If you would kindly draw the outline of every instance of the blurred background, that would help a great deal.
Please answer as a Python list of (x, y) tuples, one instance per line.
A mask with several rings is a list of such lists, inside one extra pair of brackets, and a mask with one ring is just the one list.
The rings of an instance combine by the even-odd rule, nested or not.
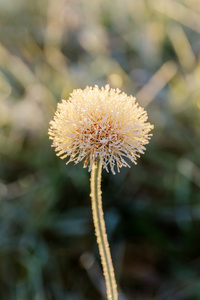
[(103, 172), (103, 202), (107, 229), (121, 300), (200, 300), (200, 77), (200, 2), (196, 0), (95, 0), (34, 0), (0, 0), (0, 300), (105, 300), (105, 290), (93, 226), (89, 194), (89, 172), (80, 165), (67, 165), (56, 156), (47, 135), (47, 131), (58, 102), (62, 99), (67, 99), (74, 88), (83, 88), (87, 85), (101, 85), (109, 84), (135, 96), (140, 105), (147, 110), (150, 122), (156, 126), (146, 152), (131, 169), (123, 168), (118, 176)]

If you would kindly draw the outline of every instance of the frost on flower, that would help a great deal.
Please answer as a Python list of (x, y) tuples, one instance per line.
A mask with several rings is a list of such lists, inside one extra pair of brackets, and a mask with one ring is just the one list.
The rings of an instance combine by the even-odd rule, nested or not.
[(69, 157), (67, 164), (73, 160), (76, 164), (84, 159), (84, 167), (89, 166), (89, 172), (98, 157), (104, 169), (108, 170), (108, 165), (114, 175), (115, 173), (115, 164), (118, 172), (122, 166), (126, 167), (130, 167), (127, 161), (127, 159), (135, 163), (140, 154), (144, 153), (145, 146), (152, 135), (148, 133), (154, 128), (147, 120), (148, 118), (146, 111), (135, 102), (135, 98), (124, 93), (117, 89), (112, 89), (107, 85), (101, 89), (97, 86), (93, 87), (86, 87), (84, 90), (78, 89), (72, 92), (68, 101), (64, 100), (58, 104), (54, 119), (50, 122), (49, 137), (53, 141), (52, 145), (59, 156), (63, 159)]

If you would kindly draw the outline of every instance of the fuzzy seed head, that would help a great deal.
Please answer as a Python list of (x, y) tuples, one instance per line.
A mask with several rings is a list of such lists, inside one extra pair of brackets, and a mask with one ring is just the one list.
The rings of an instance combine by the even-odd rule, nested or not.
[(103, 168), (109, 171), (108, 166), (115, 175), (115, 165), (119, 173), (121, 166), (130, 167), (127, 161), (127, 159), (135, 163), (140, 154), (144, 153), (145, 148), (144, 145), (148, 143), (151, 136), (150, 132), (154, 127), (147, 121), (148, 117), (146, 111), (135, 102), (135, 98), (124, 93), (117, 89), (112, 89), (107, 85), (101, 89), (97, 86), (91, 87), (86, 87), (84, 90), (78, 89), (72, 92), (68, 101), (64, 100), (58, 104), (54, 119), (50, 122), (49, 137), (53, 141), (52, 145), (59, 156), (63, 159), (69, 157), (67, 164), (72, 161), (76, 164), (84, 159), (84, 167), (89, 167), (90, 172), (93, 165), (99, 158)]

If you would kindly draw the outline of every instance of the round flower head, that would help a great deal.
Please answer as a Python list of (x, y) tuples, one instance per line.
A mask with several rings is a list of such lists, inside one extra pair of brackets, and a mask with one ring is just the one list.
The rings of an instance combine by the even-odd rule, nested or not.
[(151, 134), (148, 133), (154, 128), (147, 120), (148, 118), (146, 111), (135, 102), (135, 98), (124, 93), (117, 89), (112, 89), (107, 85), (99, 90), (99, 86), (91, 87), (86, 87), (84, 90), (78, 89), (72, 92), (68, 101), (64, 100), (58, 104), (54, 119), (50, 122), (49, 135), (53, 141), (52, 145), (59, 156), (63, 159), (69, 157), (67, 164), (73, 160), (76, 164), (85, 158), (84, 167), (89, 166), (89, 171), (91, 171), (92, 166), (96, 161), (99, 158), (103, 168), (107, 170), (109, 165), (113, 174), (115, 174), (114, 168), (116, 165), (118, 172), (122, 166), (126, 167), (130, 167), (126, 159), (128, 159), (135, 163), (137, 158), (145, 149), (144, 145), (147, 144)]

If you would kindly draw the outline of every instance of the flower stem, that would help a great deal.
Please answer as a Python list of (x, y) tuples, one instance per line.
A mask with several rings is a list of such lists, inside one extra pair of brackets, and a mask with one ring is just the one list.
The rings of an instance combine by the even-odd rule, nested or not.
[(110, 300), (118, 300), (117, 284), (116, 283), (113, 265), (112, 262), (110, 250), (106, 232), (104, 217), (102, 205), (101, 188), (101, 181), (102, 165), (98, 159), (97, 162), (93, 164), (91, 174), (91, 195), (90, 193), (92, 205), (93, 219), (97, 241), (101, 258), (101, 261), (106, 284), (107, 294), (107, 298)]

